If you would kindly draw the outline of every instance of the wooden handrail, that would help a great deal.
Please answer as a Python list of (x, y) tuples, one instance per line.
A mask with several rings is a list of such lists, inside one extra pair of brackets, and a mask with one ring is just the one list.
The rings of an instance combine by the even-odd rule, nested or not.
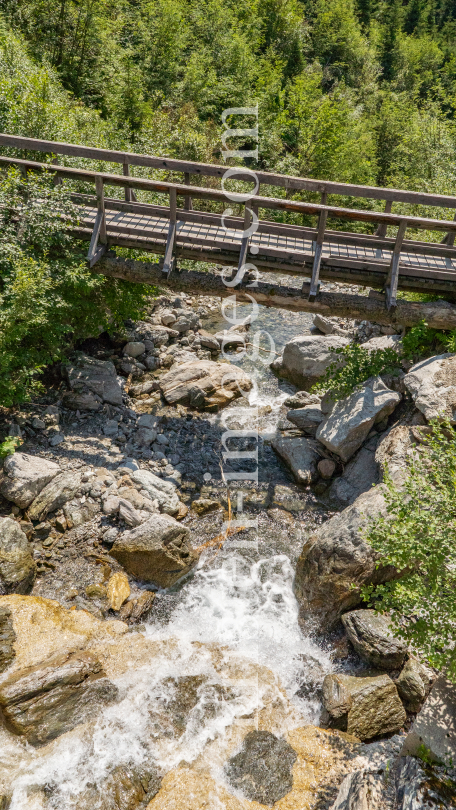
[[(214, 164), (199, 163), (171, 158), (163, 158), (132, 153), (24, 137), (0, 132), (0, 146), (26, 150), (84, 158), (115, 163), (134, 165), (203, 176), (222, 178), (228, 167)], [(334, 194), (340, 195), (447, 208), (456, 208), (456, 197), (452, 196), (368, 186), (307, 178), (303, 178), (260, 171), (255, 171), (256, 176), (260, 184), (282, 187), (288, 190), (304, 190), (319, 193), (323, 195)], [(244, 179), (240, 168), (239, 179), (251, 180), (251, 172), (246, 171)]]
[[(17, 165), (24, 173), (28, 170), (41, 171), (49, 171), (59, 177), (95, 183), (99, 177), (105, 185), (141, 189), (147, 191), (169, 194), (173, 189), (180, 196), (212, 200), (226, 203), (226, 196), (223, 191), (160, 181), (151, 180), (69, 167), (63, 167), (32, 161), (27, 161), (11, 157), (0, 156), (0, 165)], [(327, 212), (328, 217), (364, 222), (383, 223), (394, 226), (400, 226), (403, 221), (407, 221), (409, 228), (456, 232), (456, 221), (450, 221), (396, 214), (387, 214), (383, 212), (354, 209), (267, 197), (255, 196), (255, 202), (259, 208), (291, 211), (303, 214), (316, 215)]]

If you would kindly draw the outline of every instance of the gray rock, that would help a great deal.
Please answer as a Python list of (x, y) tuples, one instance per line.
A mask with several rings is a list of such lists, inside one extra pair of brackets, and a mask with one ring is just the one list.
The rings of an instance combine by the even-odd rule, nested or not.
[(120, 501), (119, 497), (114, 494), (111, 494), (103, 500), (103, 513), (109, 516), (115, 515), (119, 511)]
[(222, 351), (228, 348), (235, 348), (240, 347), (244, 348), (246, 343), (248, 342), (248, 337), (246, 333), (227, 330), (216, 333), (215, 337), (219, 344)]
[(236, 789), (241, 790), (247, 799), (268, 806), (272, 806), (292, 790), (293, 782), (292, 769), (297, 756), (293, 748), (284, 740), (267, 731), (252, 731), (245, 736), (241, 751), (230, 758), (225, 768), (226, 775), (231, 785)]
[(89, 392), (99, 397), (103, 401), (115, 405), (122, 405), (122, 390), (118, 381), (115, 367), (112, 362), (99, 360), (80, 354), (75, 363), (64, 366), (64, 371), (70, 387), (74, 391), (80, 394)]
[(353, 646), (362, 659), (377, 668), (389, 671), (401, 668), (407, 655), (407, 644), (401, 639), (394, 635), (390, 627), (390, 623), (387, 617), (368, 609), (362, 609), (343, 614), (342, 620), (348, 636)]
[(349, 339), (338, 336), (311, 336), (307, 335), (295, 338), (285, 345), (282, 357), (272, 364), (272, 368), (281, 376), (285, 377), (297, 385), (308, 390), (315, 382), (323, 376), (327, 368), (333, 363), (338, 362), (338, 355), (334, 353), (335, 349), (343, 348), (350, 343)]
[(320, 408), (315, 406), (313, 403), (302, 408), (291, 410), (287, 412), (287, 419), (308, 435), (315, 437), (318, 427), (325, 418)]
[[(152, 356), (147, 356), (145, 359), (145, 364), (146, 368), (150, 371), (155, 371), (160, 366), (160, 362), (159, 358)], [(148, 394), (148, 391), (143, 392)], [(152, 388), (149, 390), (153, 390)]]
[(129, 342), (124, 346), (123, 353), (128, 356), (134, 358), (136, 358), (145, 353), (146, 348), (144, 342), (132, 341), (134, 342)]
[(173, 329), (181, 334), (186, 332), (191, 329), (196, 331), (200, 325), (199, 316), (191, 310), (181, 310), (176, 320), (173, 324)]
[(323, 682), (323, 705), (338, 728), (356, 736), (362, 740), (368, 740), (380, 735), (394, 733), (402, 727), (406, 720), (406, 713), (394, 683), (388, 675), (357, 677), (340, 674), (332, 674), (326, 676)]
[(0, 492), (6, 499), (13, 502), (22, 509), (27, 508), (34, 499), (41, 491), (60, 471), (59, 465), (45, 459), (23, 453), (14, 453), (5, 459), (3, 467), (3, 476), (0, 486)]
[(3, 722), (7, 729), (14, 734), (22, 736), (32, 745), (39, 746), (55, 738), (91, 717), (101, 705), (114, 701), (118, 695), (118, 690), (104, 675), (101, 664), (92, 654), (84, 652), (67, 656), (57, 656), (44, 663), (14, 673), (0, 684), (0, 704)]
[(121, 498), (119, 501), (119, 508), (118, 506), (119, 517), (129, 526), (134, 528), (147, 520), (149, 516), (149, 513), (143, 518), (140, 512), (127, 500)]
[(336, 800), (329, 810), (379, 810), (382, 806), (383, 791), (385, 781), (383, 772), (371, 772), (367, 770), (358, 770), (346, 776), (341, 785)]
[(344, 461), (348, 461), (355, 452), (362, 445), (374, 424), (391, 414), (401, 399), (400, 395), (385, 386), (380, 377), (369, 379), (360, 390), (358, 390), (345, 399), (337, 402), (328, 418), (320, 426), (317, 431), (316, 437), (328, 449), (335, 453)]
[(333, 322), (330, 318), (327, 318), (319, 314), (316, 314), (313, 319), (313, 325), (318, 329), (325, 335), (334, 335), (350, 337), (350, 333), (346, 330), (339, 327), (337, 323)]
[(81, 483), (83, 473), (74, 471), (70, 471), (58, 474), (40, 493), (34, 500), (28, 511), (29, 520), (42, 520), (49, 513), (64, 506), (65, 503), (73, 498)]
[(205, 347), (213, 351), (220, 351), (220, 344), (218, 340), (215, 336), (203, 329), (199, 329), (198, 333), (200, 338), (200, 342), (201, 346)]
[(456, 423), (456, 355), (447, 353), (429, 358), (420, 362), (413, 366), (405, 377), (403, 381), (416, 406), (424, 415), (427, 421), (437, 419), (448, 418), (452, 423)]
[(190, 570), (197, 563), (197, 557), (188, 545), (189, 529), (167, 515), (157, 514), (134, 529), (122, 533), (116, 540), (111, 550), (111, 554), (125, 569), (131, 575), (145, 582), (151, 582), (162, 588), (169, 587)]
[(166, 326), (171, 326), (175, 323), (177, 319), (175, 315), (169, 310), (164, 310), (161, 314), (161, 320), (163, 325)]
[(60, 444), (65, 441), (65, 437), (63, 433), (59, 432), (56, 432), (50, 437), (49, 442), (50, 446), (54, 447)]
[(377, 350), (394, 349), (399, 352), (402, 346), (402, 342), (401, 335), (395, 334), (392, 335), (388, 335), (372, 338), (361, 344), (366, 349), (370, 351)]
[(280, 436), (273, 439), (271, 443), (273, 448), (290, 467), (297, 482), (306, 485), (310, 485), (310, 483), (318, 477), (317, 466), (320, 456), (317, 450), (316, 442), (305, 437), (299, 436)]
[(112, 436), (117, 436), (119, 425), (118, 421), (113, 419), (108, 419), (103, 426), (103, 431), (104, 435), (114, 437)]
[(141, 428), (154, 429), (157, 427), (158, 420), (157, 416), (148, 413), (144, 413), (139, 416), (136, 423), (136, 426)]
[(401, 755), (416, 755), (420, 747), (424, 746), (429, 758), (437, 762), (448, 764), (456, 762), (456, 685), (447, 680), (443, 674), (435, 682), (430, 693), (415, 720), (405, 740)]
[(27, 538), (17, 522), (8, 517), (0, 518), (0, 594), (15, 593), (26, 594), (31, 588), (35, 578), (36, 568)]
[(176, 490), (176, 486), (158, 477), (151, 472), (142, 470), (138, 470), (131, 473), (131, 479), (149, 494), (150, 499), (158, 502), (161, 511), (171, 515), (177, 514), (179, 507), (179, 498)]
[(100, 505), (96, 502), (87, 501), (83, 504), (77, 500), (71, 500), (64, 505), (63, 510), (67, 522), (68, 528), (75, 528), (82, 525), (87, 522), (92, 520), (100, 511)]
[(102, 399), (96, 395), (90, 392), (80, 392), (72, 391), (70, 392), (66, 392), (63, 396), (63, 404), (65, 408), (76, 411), (78, 410), (99, 411), (102, 406)]
[(379, 513), (385, 513), (385, 504), (382, 484), (361, 495), (353, 504), (326, 522), (307, 538), (297, 564), (294, 585), (295, 594), (300, 606), (300, 624), (307, 629), (307, 623), (316, 623), (319, 631), (325, 631), (335, 625), (343, 613), (357, 606), (360, 602), (360, 587), (365, 584), (381, 584), (398, 577), (397, 571), (391, 566), (378, 566), (377, 555), (361, 536), (367, 517)]
[(304, 407), (308, 405), (315, 405), (319, 407), (321, 399), (318, 395), (310, 393), (306, 391), (298, 391), (286, 399), (283, 404), (289, 408), (295, 409), (299, 409)]
[(14, 630), (12, 618), (10, 609), (3, 605), (0, 609), (0, 674), (8, 668), (15, 658), (15, 651), (14, 644), (16, 640), (16, 635)]
[(196, 386), (202, 393), (204, 398), (204, 407), (214, 406), (221, 407), (251, 389), (252, 383), (250, 379), (242, 369), (227, 363), (219, 363), (209, 360), (197, 360), (180, 365), (163, 376), (159, 381), (161, 390), (168, 404), (182, 403), (187, 405)]
[(414, 429), (406, 425), (396, 425), (386, 432), (377, 447), (375, 455), (375, 461), (379, 468), (380, 480), (383, 481), (386, 469), (396, 486), (402, 485), (407, 476), (410, 462), (415, 454), (414, 447), (416, 443), (416, 439), (414, 435)]
[(325, 495), (325, 499), (338, 508), (344, 508), (352, 503), (363, 493), (369, 490), (381, 480), (379, 465), (376, 460), (375, 449), (376, 443), (374, 439), (372, 449), (370, 441), (355, 454), (344, 468), (342, 475), (334, 479), (329, 489)]
[(410, 656), (396, 681), (396, 684), (399, 694), (409, 712), (418, 712), (430, 690), (433, 679), (433, 673), (416, 658), (414, 656)]
[(409, 756), (400, 758), (395, 776), (395, 788), (396, 798), (395, 810), (443, 810), (453, 810), (456, 806), (456, 793), (453, 783), (446, 777), (428, 766), (424, 769), (419, 761)]

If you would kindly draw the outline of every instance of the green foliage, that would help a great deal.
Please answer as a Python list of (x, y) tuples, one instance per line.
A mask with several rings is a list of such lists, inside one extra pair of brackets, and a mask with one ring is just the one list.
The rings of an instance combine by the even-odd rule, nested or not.
[(0, 245), (0, 404), (6, 406), (23, 401), (40, 389), (39, 376), (45, 366), (61, 359), (74, 340), (96, 335), (109, 327), (122, 329), (124, 319), (139, 317), (143, 312), (150, 289), (144, 286), (132, 284), (92, 274), (87, 268), (81, 246), (68, 234), (66, 223), (76, 216), (63, 186), (54, 186), (51, 175), (23, 181), (18, 171), (12, 170), (0, 180), (0, 225), (2, 236)]
[(333, 400), (337, 401), (348, 396), (370, 377), (386, 374), (395, 373), (400, 363), (400, 357), (397, 351), (393, 348), (369, 350), (357, 343), (351, 343), (347, 346), (332, 350), (337, 358), (327, 369), (320, 381), (313, 386), (312, 391), (320, 393), (328, 392)]
[(10, 455), (14, 454), (15, 450), (22, 444), (22, 440), (16, 437), (7, 436), (0, 444), (0, 459), (3, 459)]
[(415, 362), (423, 358), (442, 351), (447, 352), (456, 352), (456, 330), (444, 332), (429, 327), (423, 319), (421, 322), (407, 331), (402, 340), (402, 351), (405, 358), (411, 361)]
[(398, 489), (387, 474), (385, 495), (387, 514), (370, 519), (364, 538), (379, 554), (379, 564), (391, 564), (402, 574), (400, 579), (383, 585), (363, 587), (362, 597), (380, 611), (390, 611), (395, 632), (405, 639), (437, 669), (445, 669), (449, 677), (456, 682), (456, 601), (454, 597), (456, 586), (456, 435), (451, 425), (434, 423), (431, 434), (426, 436), (426, 445), (420, 445), (417, 452), (410, 462), (409, 474), (402, 488)]

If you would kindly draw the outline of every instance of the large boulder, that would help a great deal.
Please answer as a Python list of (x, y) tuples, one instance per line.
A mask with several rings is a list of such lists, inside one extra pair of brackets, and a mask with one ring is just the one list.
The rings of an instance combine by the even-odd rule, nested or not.
[(0, 705), (2, 721), (8, 730), (23, 737), (34, 746), (41, 745), (59, 736), (92, 716), (100, 705), (114, 701), (118, 695), (118, 690), (105, 676), (100, 662), (90, 653), (84, 652), (68, 656), (58, 656), (42, 664), (15, 672), (0, 684)]
[(22, 453), (14, 453), (6, 458), (3, 467), (3, 476), (0, 486), (0, 493), (8, 500), (13, 502), (22, 509), (27, 508), (34, 499), (41, 491), (60, 471), (59, 465), (46, 459)]
[[(171, 515), (177, 514), (179, 510), (179, 499), (175, 485), (169, 481), (165, 481), (147, 470), (137, 470), (132, 472), (130, 476), (132, 480), (147, 492), (152, 501), (158, 501), (161, 511)], [(134, 508), (144, 509), (147, 505), (142, 502), (138, 503), (134, 498), (134, 493), (129, 495), (121, 490), (118, 493), (131, 502)]]
[(189, 545), (188, 540), (190, 534), (189, 529), (181, 524), (170, 516), (157, 514), (139, 526), (131, 530), (123, 532), (116, 540), (111, 550), (111, 554), (125, 569), (131, 575), (145, 582), (151, 582), (162, 588), (170, 587), (196, 564), (198, 558)]
[(241, 750), (230, 759), (226, 767), (226, 773), (229, 781), (234, 788), (240, 790), (249, 800), (257, 802), (263, 805), (272, 806), (291, 791), (293, 784), (292, 768), (297, 758), (297, 753), (286, 740), (281, 739), (267, 731), (251, 731), (244, 739)]
[(315, 436), (329, 450), (337, 454), (344, 462), (348, 461), (364, 442), (375, 423), (381, 421), (391, 414), (401, 399), (400, 395), (386, 387), (379, 376), (367, 381), (361, 389), (357, 390), (347, 398), (336, 403), (329, 416), (319, 427)]
[(28, 592), (32, 587), (36, 573), (36, 566), (30, 551), (30, 547), (26, 536), (17, 522), (9, 517), (0, 518), (0, 595), (14, 592), (23, 594)]
[(406, 713), (394, 683), (388, 675), (357, 677), (340, 674), (332, 674), (326, 676), (323, 682), (323, 704), (332, 722), (342, 729), (364, 741), (380, 735), (394, 733), (402, 727), (406, 719)]
[(415, 755), (424, 748), (428, 757), (433, 760), (453, 767), (456, 760), (456, 685), (441, 675), (435, 682), (431, 691), (415, 720), (405, 740), (401, 755)]
[(287, 415), (287, 419), (306, 434), (310, 436), (315, 437), (317, 429), (325, 417), (320, 407), (313, 405), (309, 405), (299, 408), (288, 411)]
[(368, 441), (350, 460), (345, 466), (342, 474), (333, 480), (325, 495), (325, 500), (337, 508), (344, 508), (353, 503), (363, 493), (371, 489), (374, 484), (380, 483), (380, 469), (376, 458), (375, 451), (378, 441), (374, 438)]
[(281, 376), (301, 387), (308, 390), (315, 382), (323, 376), (330, 365), (339, 359), (335, 351), (346, 346), (351, 342), (348, 338), (332, 335), (323, 336), (307, 335), (294, 338), (285, 345), (282, 356), (272, 363), (272, 368)]
[(183, 363), (160, 378), (160, 387), (164, 397), (169, 404), (181, 403), (188, 404), (198, 408), (220, 407), (249, 391), (252, 387), (252, 383), (249, 377), (242, 369), (227, 363), (219, 363), (209, 360), (199, 360)]
[(397, 577), (397, 571), (391, 566), (378, 566), (378, 556), (363, 538), (361, 533), (366, 524), (367, 517), (386, 511), (382, 484), (363, 494), (350, 506), (324, 523), (315, 533), (311, 534), (305, 543), (296, 567), (294, 590), (300, 606), (300, 624), (305, 625), (316, 622), (318, 629), (324, 632), (335, 625), (343, 613), (360, 604), (360, 586), (367, 584), (382, 584)]
[(308, 485), (318, 476), (317, 467), (320, 458), (315, 441), (302, 436), (277, 436), (271, 443), (273, 448), (290, 467), (297, 482), (301, 484)]
[(375, 461), (379, 469), (380, 480), (384, 480), (386, 470), (396, 486), (401, 486), (408, 475), (408, 470), (410, 462), (416, 453), (414, 449), (416, 442), (415, 431), (420, 429), (400, 424), (391, 428), (382, 438), (377, 447), (375, 454)]
[[(64, 366), (63, 370), (69, 385), (73, 392), (81, 395), (91, 394), (96, 396), (102, 402), (106, 402), (113, 405), (122, 405), (122, 390), (118, 381), (115, 367), (112, 362), (100, 360), (80, 354), (74, 362)], [(89, 410), (95, 409), (91, 403)]]
[(418, 659), (411, 655), (402, 670), (396, 681), (396, 685), (400, 696), (408, 710), (412, 712), (418, 712), (430, 690), (432, 682), (435, 676), (431, 670), (420, 662)]
[(61, 508), (65, 504), (71, 500), (80, 486), (82, 478), (82, 473), (74, 471), (66, 471), (55, 477), (40, 493), (35, 499), (28, 510), (28, 515), (30, 520), (42, 520), (49, 513)]
[(348, 636), (353, 646), (362, 659), (373, 666), (386, 671), (401, 669), (407, 655), (407, 644), (392, 633), (389, 620), (386, 616), (377, 613), (373, 610), (361, 609), (343, 614), (342, 620)]
[(427, 420), (448, 418), (452, 423), (456, 423), (456, 354), (442, 354), (424, 360), (413, 366), (405, 377), (403, 381), (416, 406), (423, 414)]

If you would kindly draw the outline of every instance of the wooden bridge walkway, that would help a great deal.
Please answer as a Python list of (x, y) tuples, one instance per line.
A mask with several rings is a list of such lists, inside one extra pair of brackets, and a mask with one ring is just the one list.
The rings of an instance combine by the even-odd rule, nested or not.
[[(244, 205), (243, 217), (221, 212), (233, 205), (223, 188), (214, 188), (214, 178), (223, 178), (228, 167), (140, 155), (0, 134), (0, 145), (17, 154), (41, 153), (48, 163), (6, 155), (0, 157), (0, 166), (17, 165), (23, 172), (52, 170), (59, 182), (64, 179), (75, 183), (72, 199), (80, 207), (79, 223), (74, 233), (90, 242), (88, 260), (92, 266), (113, 246), (129, 247), (163, 255), (162, 273), (169, 277), (182, 258), (238, 267), (240, 279), (247, 264), (253, 264), (260, 270), (303, 277), (303, 293), (313, 302), (318, 294), (320, 281), (336, 281), (385, 291), (385, 307), (390, 310), (397, 306), (397, 290), (437, 293), (452, 300), (456, 295), (456, 221), (448, 218), (448, 210), (456, 212), (456, 197), (346, 184), (258, 172), (256, 194), (245, 203), (246, 192), (239, 192), (233, 203)], [(88, 159), (122, 165), (122, 174), (58, 165), (56, 155)], [(183, 174), (184, 183), (179, 183), (130, 176), (132, 165)], [(285, 188), (288, 195), (301, 191), (319, 193), (320, 203), (260, 195), (260, 186)], [(392, 212), (394, 202), (437, 208), (435, 219)], [(316, 227), (273, 221), (287, 212), (317, 217)], [(370, 208), (349, 208), (328, 204), (331, 195), (362, 199)], [(352, 222), (368, 223), (373, 234), (358, 233), (348, 229)], [(137, 201), (134, 190), (153, 195), (153, 202)], [(190, 184), (191, 176), (210, 178), (206, 186)], [(253, 173), (239, 168), (238, 180), (252, 181)], [(124, 200), (109, 196), (117, 186), (124, 189)], [(372, 200), (384, 201), (384, 210), (372, 210)], [(157, 194), (168, 197), (167, 205), (157, 204)], [(441, 242), (429, 241), (429, 234), (440, 233)], [(425, 232), (426, 239), (417, 239), (415, 233)], [(87, 183), (96, 193), (84, 193)], [(387, 236), (387, 228), (394, 228), (395, 236)], [(413, 232), (413, 238), (406, 238), (407, 229)], [(338, 228), (328, 227), (331, 220)]]

